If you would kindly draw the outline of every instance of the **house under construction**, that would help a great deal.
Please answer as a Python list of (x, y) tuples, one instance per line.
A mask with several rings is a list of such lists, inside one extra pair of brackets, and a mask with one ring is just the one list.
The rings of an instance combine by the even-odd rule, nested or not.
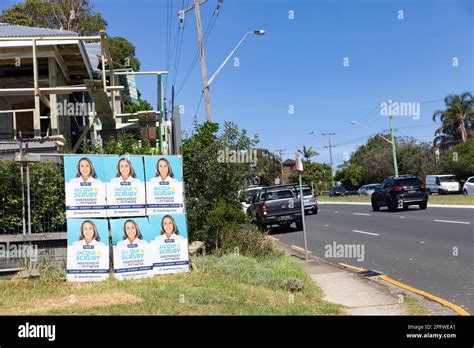
[[(141, 129), (140, 134), (153, 142), (158, 139), (157, 145), (167, 153), (162, 145), (170, 142), (171, 124), (163, 118), (161, 76), (167, 72), (136, 72), (113, 61), (107, 44), (106, 33), (101, 31), (99, 36), (80, 36), (76, 33), (69, 31), (12, 25), (0, 23), (0, 139), (30, 138), (45, 141), (51, 141), (57, 145), (75, 150), (88, 137), (92, 143), (114, 137), (129, 128), (146, 128), (146, 133)], [(134, 79), (134, 74), (153, 74), (157, 76), (157, 109), (145, 113), (127, 114), (123, 112), (125, 98), (131, 101), (136, 93)]]

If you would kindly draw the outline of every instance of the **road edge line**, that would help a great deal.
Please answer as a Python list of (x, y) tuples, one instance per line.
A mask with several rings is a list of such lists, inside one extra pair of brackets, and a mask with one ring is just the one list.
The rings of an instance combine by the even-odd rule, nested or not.
[(378, 277), (378, 278), (392, 284), (423, 296), (441, 304), (453, 310), (457, 313), (462, 316), (470, 316), (470, 313), (463, 309), (463, 308), (427, 292), (414, 288), (408, 285), (395, 280), (391, 278), (386, 275), (382, 275)]

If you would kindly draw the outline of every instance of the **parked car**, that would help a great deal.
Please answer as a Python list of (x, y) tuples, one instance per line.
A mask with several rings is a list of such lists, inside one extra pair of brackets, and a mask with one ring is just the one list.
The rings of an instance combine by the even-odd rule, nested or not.
[(358, 190), (358, 194), (360, 195), (364, 195), (371, 196), (375, 190), (379, 187), (380, 187), (380, 184), (376, 183), (377, 184), (372, 184), (362, 185)]
[(335, 186), (330, 189), (329, 194), (330, 197), (337, 196), (344, 196), (348, 194), (348, 191), (342, 186)]
[[(302, 187), (303, 195), (303, 199), (305, 211), (305, 213), (311, 212), (313, 214), (317, 214), (318, 212), (318, 203), (316, 198), (310, 186), (304, 186)], [(295, 185), (297, 186), (294, 186), (294, 190), (298, 199), (300, 199), (300, 194), (299, 185)]]
[(253, 222), (256, 223), (259, 228), (263, 230), (269, 226), (274, 225), (279, 225), (288, 226), (295, 222), (297, 229), (302, 229), (302, 223), (301, 204), (291, 187), (283, 185), (284, 186), (275, 186), (263, 188), (253, 195), (252, 201), (249, 209), (249, 213)]
[(253, 196), (256, 193), (261, 189), (264, 187), (262, 186), (249, 186), (244, 190), (240, 192), (240, 197), (241, 205), (245, 213), (248, 213), (248, 208), (250, 207), (250, 203)]
[(456, 178), (456, 176), (452, 174), (446, 175), (426, 175), (426, 189), (429, 194), (436, 193), (440, 194), (457, 193), (462, 193), (460, 182)]
[(463, 194), (466, 195), (474, 195), (474, 176), (472, 176), (467, 179), (462, 189)]
[(383, 206), (387, 206), (389, 211), (396, 211), (397, 208), (403, 208), (405, 211), (411, 205), (418, 205), (420, 209), (427, 209), (428, 195), (424, 184), (418, 177), (411, 175), (403, 175), (398, 177), (388, 177), (382, 182), (380, 187), (375, 190), (371, 197), (372, 210), (377, 211)]

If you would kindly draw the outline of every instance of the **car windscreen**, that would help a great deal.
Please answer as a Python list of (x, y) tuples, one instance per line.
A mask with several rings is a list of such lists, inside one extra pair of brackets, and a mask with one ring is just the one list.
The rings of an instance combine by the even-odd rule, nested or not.
[(249, 199), (251, 199), (255, 193), (259, 191), (259, 189), (252, 189), (254, 190), (249, 190), (245, 191), (245, 193)]
[(405, 179), (398, 179), (395, 181), (395, 185), (402, 186), (419, 186), (420, 184), (420, 180), (417, 178), (407, 178)]
[(366, 186), (366, 190), (373, 190), (377, 189), (378, 186), (376, 185), (368, 185), (370, 186)]
[(263, 199), (267, 201), (281, 199), (290, 198), (294, 198), (294, 197), (293, 193), (289, 190), (281, 190), (279, 191), (270, 191), (263, 195)]
[[(303, 196), (308, 196), (312, 195), (312, 190), (310, 189), (303, 189)], [(299, 194), (299, 191), (298, 192)]]
[(456, 177), (454, 176), (448, 176), (444, 177), (439, 177), (440, 182), (457, 182)]
[(335, 191), (342, 192), (346, 191), (347, 190), (343, 187), (337, 187), (336, 186)]

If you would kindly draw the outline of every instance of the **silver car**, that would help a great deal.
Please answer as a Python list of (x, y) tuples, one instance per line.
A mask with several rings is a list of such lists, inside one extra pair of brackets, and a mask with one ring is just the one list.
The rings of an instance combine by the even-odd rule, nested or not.
[(465, 195), (474, 195), (474, 176), (472, 176), (467, 179), (463, 187), (462, 192)]
[(363, 185), (359, 188), (358, 193), (360, 195), (366, 195), (370, 197), (377, 188), (380, 187), (380, 184), (366, 184), (368, 185)]

